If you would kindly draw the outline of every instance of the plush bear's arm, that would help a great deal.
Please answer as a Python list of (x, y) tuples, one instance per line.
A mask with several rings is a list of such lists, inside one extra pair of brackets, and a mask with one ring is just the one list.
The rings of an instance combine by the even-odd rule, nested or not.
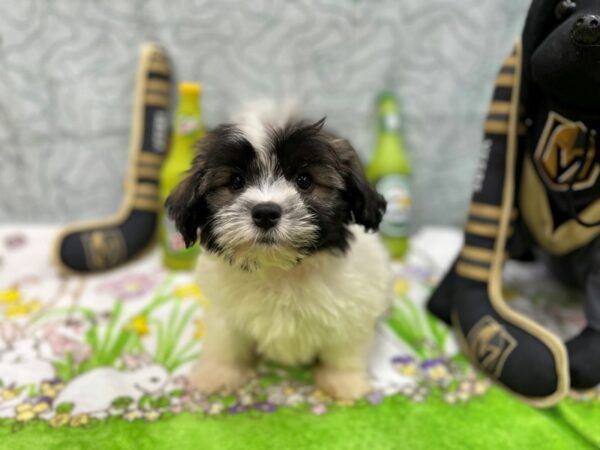
[(452, 268), (430, 300), (429, 309), (440, 318), (453, 323), (463, 349), (484, 372), (511, 391), (535, 405), (548, 406), (559, 400), (568, 390), (569, 380), (564, 347), (560, 341), (539, 325), (509, 308), (504, 301), (502, 293), (502, 270), (506, 257), (509, 238), (513, 235), (518, 214), (515, 202), (523, 150), (519, 148), (519, 136), (526, 134), (520, 120), (521, 62), (520, 45), (517, 45), (502, 67), (496, 81), (494, 96), (485, 125), (484, 148), (465, 227), (465, 243)]
[[(456, 282), (465, 279), (487, 284), (491, 277), (491, 264), (494, 257), (494, 249), (499, 237), (507, 241), (514, 229), (514, 220), (517, 216), (516, 208), (512, 205), (510, 213), (510, 222), (505, 236), (499, 235), (501, 214), (503, 201), (513, 204), (514, 193), (508, 198), (504, 183), (507, 170), (507, 147), (511, 130), (512, 115), (517, 115), (518, 102), (514, 91), (516, 79), (517, 49), (514, 49), (510, 56), (506, 59), (497, 77), (493, 97), (485, 124), (485, 136), (479, 164), (474, 184), (472, 200), (469, 209), (469, 216), (465, 225), (465, 243), (459, 256), (434, 294), (429, 303), (429, 309), (437, 316), (449, 324), (454, 305), (452, 301)], [(524, 126), (519, 119), (516, 126), (521, 141), (524, 134)], [(519, 172), (520, 159), (511, 162), (517, 172)], [(500, 252), (504, 253), (504, 243)], [(521, 154), (515, 151), (515, 155)]]
[[(456, 273), (460, 276), (468, 279), (487, 283), (491, 276), (491, 267), (496, 249), (503, 259), (507, 240), (514, 232), (514, 222), (517, 217), (517, 211), (514, 204), (517, 177), (522, 153), (518, 148), (518, 136), (523, 136), (525, 129), (520, 119), (517, 86), (517, 54), (516, 49), (505, 61), (497, 78), (493, 98), (485, 124), (485, 138), (479, 167), (476, 176), (469, 214), (465, 227), (465, 243), (456, 265)], [(507, 211), (508, 217), (505, 224), (502, 223), (503, 208)]]

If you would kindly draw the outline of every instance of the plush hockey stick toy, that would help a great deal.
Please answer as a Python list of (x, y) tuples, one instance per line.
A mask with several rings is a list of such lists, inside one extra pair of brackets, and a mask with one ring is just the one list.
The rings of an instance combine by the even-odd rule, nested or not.
[(154, 239), (157, 222), (157, 217), (160, 207), (158, 177), (162, 162), (168, 146), (169, 116), (169, 109), (172, 92), (171, 68), (167, 56), (162, 48), (153, 44), (147, 44), (142, 49), (137, 74), (129, 155), (129, 165), (125, 187), (125, 197), (120, 209), (113, 217), (69, 226), (60, 232), (56, 240), (54, 260), (61, 269), (82, 272), (104, 270), (117, 266), (138, 254)]
[[(600, 127), (600, 3), (596, 0), (534, 0), (530, 8), (521, 42), (505, 62), (497, 78), (493, 99), (485, 126), (485, 141), (482, 164), (477, 177), (465, 231), (465, 242), (459, 257), (429, 302), (429, 309), (448, 323), (453, 322), (464, 348), (481, 369), (503, 386), (535, 405), (548, 407), (561, 399), (570, 387), (587, 388), (600, 383), (600, 210), (600, 155), (597, 138)], [(586, 328), (566, 345), (539, 324), (510, 309), (502, 298), (502, 268), (506, 257), (523, 258), (531, 254), (539, 255), (560, 279), (581, 287), (585, 293)]]

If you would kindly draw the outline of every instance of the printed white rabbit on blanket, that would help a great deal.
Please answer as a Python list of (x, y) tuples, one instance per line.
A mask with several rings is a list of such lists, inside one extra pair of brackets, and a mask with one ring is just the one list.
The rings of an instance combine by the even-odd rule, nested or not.
[(25, 337), (22, 329), (16, 325), (4, 324), (0, 324), (0, 335), (3, 344), (0, 348), (0, 381), (3, 387), (12, 387), (19, 386), (38, 385), (45, 380), (50, 380), (55, 377), (55, 369), (51, 363), (42, 357), (40, 350), (40, 342), (34, 337)]
[[(44, 381), (52, 380), (56, 376), (54, 366), (40, 355), (40, 343), (33, 337), (24, 337), (24, 331), (15, 325), (0, 324), (0, 335), (2, 339), (2, 345), (0, 349), (0, 382), (3, 388), (38, 386)], [(22, 401), (28, 394), (27, 389), (22, 389), (19, 395), (9, 401), (0, 403), (0, 417), (9, 417), (14, 415), (14, 406)]]
[(28, 353), (23, 357), (24, 353), (17, 353), (22, 350), (11, 350), (5, 355), (0, 353), (0, 377), (3, 387), (9, 387), (37, 385), (46, 380), (52, 380), (55, 376), (55, 370), (52, 364), (49, 362), (37, 357), (29, 358), (30, 354), (29, 352), (33, 351), (35, 343), (28, 343), (26, 348)]
[(102, 367), (94, 369), (79, 376), (70, 381), (55, 399), (54, 403), (55, 409), (62, 404), (70, 403), (74, 406), (70, 412), (74, 415), (85, 413), (98, 418), (106, 417), (113, 402), (121, 397), (127, 397), (136, 402), (146, 394), (155, 395), (161, 392), (166, 385), (169, 376), (167, 371), (163, 366), (151, 363), (145, 358), (140, 358), (124, 355), (123, 360), (131, 371), (123, 371), (110, 367)]

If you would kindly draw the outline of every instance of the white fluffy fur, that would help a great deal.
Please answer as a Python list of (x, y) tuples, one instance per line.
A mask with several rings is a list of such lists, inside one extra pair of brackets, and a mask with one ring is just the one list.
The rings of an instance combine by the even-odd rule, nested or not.
[(321, 252), (308, 257), (292, 268), (265, 266), (258, 271), (248, 272), (230, 265), (220, 257), (203, 252), (199, 259), (197, 271), (199, 281), (211, 303), (206, 316), (206, 331), (201, 360), (195, 369), (192, 379), (197, 388), (205, 392), (229, 391), (238, 388), (253, 376), (253, 365), (257, 354), (286, 365), (305, 364), (318, 359), (315, 377), (317, 384), (336, 398), (359, 398), (369, 391), (366, 369), (366, 357), (371, 345), (376, 322), (390, 306), (392, 298), (392, 278), (386, 252), (376, 234), (368, 234), (360, 226), (351, 226), (355, 239), (346, 255)]

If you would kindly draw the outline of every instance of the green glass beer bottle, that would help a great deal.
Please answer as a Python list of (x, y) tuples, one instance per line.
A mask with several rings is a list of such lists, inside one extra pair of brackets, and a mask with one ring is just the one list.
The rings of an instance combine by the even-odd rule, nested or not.
[[(191, 165), (195, 152), (194, 145), (204, 134), (204, 130), (200, 106), (201, 85), (195, 83), (183, 82), (178, 85), (179, 101), (174, 120), (174, 128), (169, 153), (160, 173), (160, 192), (163, 206), (170, 193), (175, 188)], [(183, 238), (163, 211), (160, 230), (160, 241), (163, 252), (163, 261), (166, 267), (177, 270), (188, 270), (193, 268), (200, 250), (198, 242), (190, 248), (186, 248)]]
[(387, 202), (387, 210), (380, 225), (380, 232), (392, 258), (401, 258), (405, 256), (408, 250), (409, 242), (409, 224), (412, 204), (409, 185), (410, 165), (402, 141), (400, 129), (399, 102), (394, 94), (390, 92), (384, 92), (377, 99), (378, 130), (376, 147), (370, 163), (367, 168), (367, 177), (380, 194), (384, 196)]

